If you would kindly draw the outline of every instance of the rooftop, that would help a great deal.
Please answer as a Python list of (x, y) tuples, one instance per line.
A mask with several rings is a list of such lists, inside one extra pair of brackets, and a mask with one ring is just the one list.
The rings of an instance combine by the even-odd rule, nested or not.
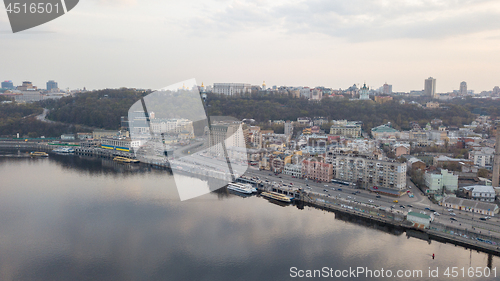
[(421, 218), (426, 219), (430, 219), (432, 218), (428, 215), (414, 212), (408, 212), (407, 216), (412, 216)]
[(448, 203), (460, 206), (465, 207), (482, 210), (493, 211), (499, 208), (496, 204), (483, 202), (479, 201), (461, 198), (453, 197), (449, 196), (442, 199), (443, 204), (444, 203)]
[(374, 128), (372, 128), (372, 132), (382, 133), (387, 132), (399, 132), (399, 131), (387, 125), (382, 125)]
[(494, 189), (492, 186), (478, 185), (473, 185), (471, 186), (464, 186), (463, 188), (467, 190), (471, 190), (475, 192), (488, 193), (495, 193)]

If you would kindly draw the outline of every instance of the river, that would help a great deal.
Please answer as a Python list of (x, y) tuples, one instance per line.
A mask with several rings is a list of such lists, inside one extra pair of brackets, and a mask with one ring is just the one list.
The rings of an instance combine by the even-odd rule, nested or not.
[[(381, 277), (377, 280), (441, 280), (448, 279), (461, 280), (462, 274), (468, 275), (469, 266), (483, 273), (492, 270), (489, 278), (481, 277), (476, 280), (499, 280), (500, 261), (497, 257), (434, 241), (430, 242), (407, 236), (404, 232), (309, 207), (281, 206), (256, 196), (244, 198), (221, 190), (187, 201), (180, 201), (172, 176), (166, 171), (152, 169), (142, 164), (130, 165), (117, 164), (110, 160), (53, 155), (44, 159), (32, 159), (23, 151), (0, 151), (0, 280), (255, 280), (280, 280), (313, 279), (297, 277), (320, 269), (325, 274), (349, 274), (343, 280), (372, 280), (365, 274), (352, 275), (352, 269), (372, 270), (372, 275), (391, 272), (393, 278)], [(402, 274), (421, 271), (422, 278), (395, 278), (398, 271)], [(447, 267), (451, 276), (456, 269), (458, 278), (446, 278)], [(435, 275), (437, 269), (438, 278), (429, 277), (429, 267)]]

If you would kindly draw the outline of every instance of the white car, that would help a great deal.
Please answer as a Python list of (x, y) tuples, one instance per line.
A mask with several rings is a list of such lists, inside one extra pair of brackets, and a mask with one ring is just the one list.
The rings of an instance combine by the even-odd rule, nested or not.
[(351, 196), (347, 196), (348, 200), (349, 199), (353, 198)]
[(450, 213), (451, 216), (456, 216), (456, 213), (452, 213), (454, 212)]
[(370, 199), (371, 200), (367, 200), (371, 203), (375, 202), (374, 201)]
[(435, 217), (436, 216), (440, 216), (441, 215), (437, 212), (434, 212)]
[(326, 184), (323, 186), (328, 187), (328, 185)]

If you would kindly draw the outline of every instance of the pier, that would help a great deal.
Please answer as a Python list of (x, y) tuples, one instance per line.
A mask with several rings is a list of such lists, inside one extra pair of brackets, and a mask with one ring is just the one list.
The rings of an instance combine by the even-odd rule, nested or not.
[[(326, 196), (322, 194), (302, 190), (292, 187), (286, 187), (264, 183), (264, 184), (253, 181), (256, 185), (259, 192), (272, 191), (294, 197), (294, 201), (299, 209), (308, 206), (337, 214), (340, 213), (371, 221), (383, 226), (389, 226), (411, 234), (410, 236), (419, 238), (424, 237), (429, 239), (422, 239), (429, 242), (433, 240), (445, 243), (451, 243), (469, 249), (480, 251), (500, 257), (500, 239), (492, 236), (458, 228), (442, 225), (438, 223), (431, 222), (430, 227), (422, 229), (416, 229), (411, 222), (406, 220), (406, 215), (402, 211), (376, 207), (375, 205), (366, 204), (340, 198)], [(248, 179), (245, 182), (251, 183)]]

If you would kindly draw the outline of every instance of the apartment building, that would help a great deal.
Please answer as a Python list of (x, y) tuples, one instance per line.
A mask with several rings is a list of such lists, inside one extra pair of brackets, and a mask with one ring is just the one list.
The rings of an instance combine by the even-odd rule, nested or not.
[(326, 182), (330, 182), (333, 176), (333, 165), (331, 164), (321, 162), (312, 160), (303, 160), (302, 163), (302, 177), (305, 178)]
[(405, 163), (402, 163), (390, 161), (378, 160), (372, 157), (351, 155), (342, 155), (336, 154), (332, 151), (327, 152), (325, 162), (333, 165), (334, 174), (334, 178), (346, 181), (358, 183), (365, 187), (370, 187), (375, 186), (389, 189), (395, 191), (400, 192), (406, 188), (406, 172), (407, 168)]
[(284, 174), (294, 176), (298, 178), (301, 178), (302, 176), (302, 164), (295, 164), (289, 163), (285, 165), (283, 172)]
[(443, 188), (447, 191), (454, 192), (458, 189), (458, 175), (454, 175), (453, 172), (450, 172), (446, 169), (441, 169), (440, 171), (434, 172), (425, 172), (424, 177), (426, 185), (429, 188), (428, 193), (438, 193), (442, 192)]
[(486, 147), (481, 147), (481, 148), (474, 150), (470, 151), (469, 154), (469, 159), (473, 160), (474, 164), (480, 167), (487, 167), (491, 168), (493, 164), (494, 157), (494, 153), (495, 149), (494, 148)]
[(330, 128), (330, 134), (333, 135), (339, 135), (348, 137), (353, 138), (357, 138), (361, 136), (361, 128), (362, 122), (360, 121), (335, 120), (334, 120), (333, 124)]
[(242, 127), (240, 122), (220, 122), (222, 123), (212, 124), (210, 132), (209, 141), (209, 152), (213, 155), (220, 156), (224, 156), (224, 152), (222, 142), (224, 142), (228, 153), (231, 150), (240, 152), (238, 148), (242, 148), (246, 158), (246, 152), (244, 152), (246, 148), (245, 138), (244, 137)]

